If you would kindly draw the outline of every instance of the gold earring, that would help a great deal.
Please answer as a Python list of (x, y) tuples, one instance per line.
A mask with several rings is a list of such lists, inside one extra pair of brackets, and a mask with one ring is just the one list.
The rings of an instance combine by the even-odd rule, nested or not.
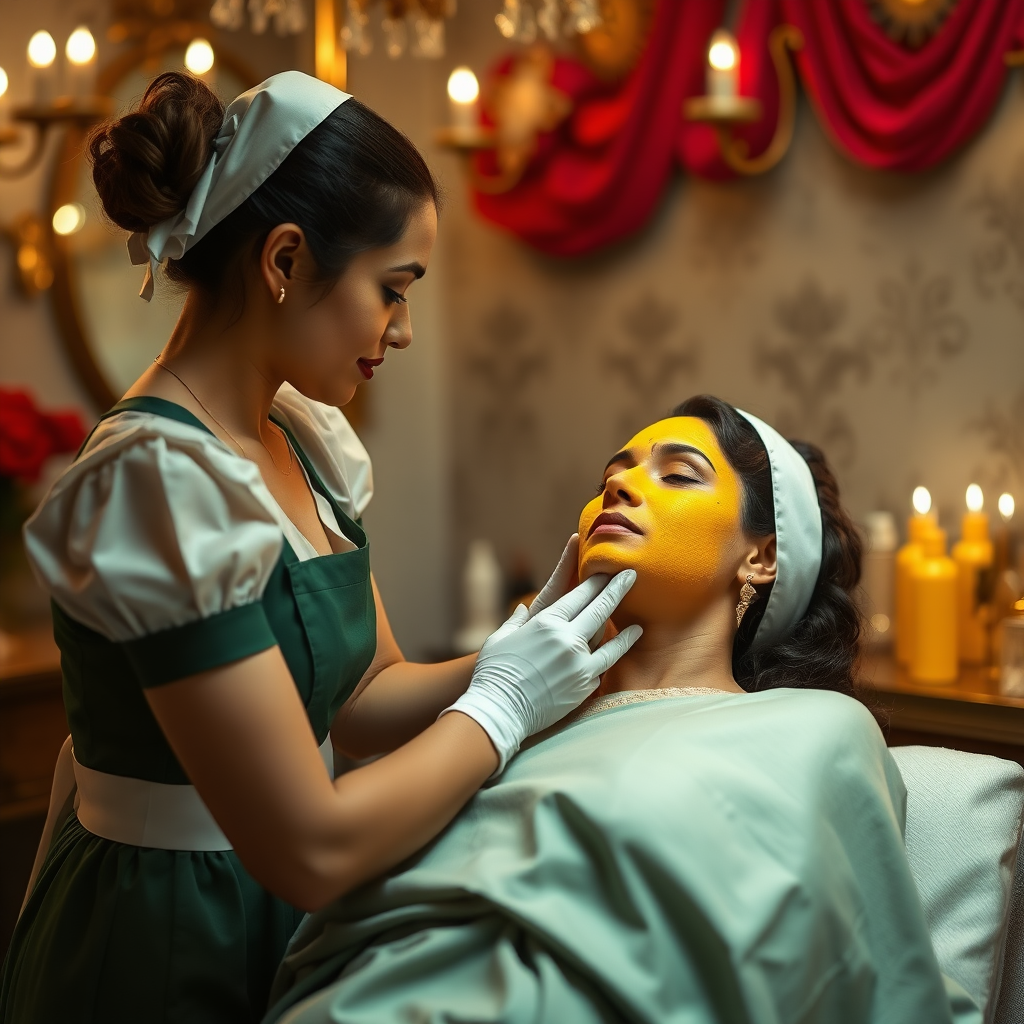
[(282, 286), (280, 289), (280, 293), (276, 301), (279, 304), (283, 303), (285, 299), (285, 288)]
[(736, 623), (738, 628), (744, 615), (751, 604), (757, 601), (759, 596), (751, 582), (753, 578), (753, 574), (748, 574), (740, 592), (740, 599), (736, 607)]

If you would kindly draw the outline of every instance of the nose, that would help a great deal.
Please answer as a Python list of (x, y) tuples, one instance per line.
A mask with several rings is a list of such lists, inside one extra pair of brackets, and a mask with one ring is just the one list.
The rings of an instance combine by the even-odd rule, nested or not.
[(385, 331), (384, 340), (388, 347), (401, 350), (407, 348), (413, 341), (410, 311), (408, 305), (403, 303), (396, 307)]
[(624, 469), (608, 477), (605, 484), (603, 495), (602, 508), (607, 509), (619, 504), (623, 504), (629, 507), (637, 507), (641, 502), (640, 489), (633, 484), (633, 474), (642, 471), (639, 466), (632, 469)]

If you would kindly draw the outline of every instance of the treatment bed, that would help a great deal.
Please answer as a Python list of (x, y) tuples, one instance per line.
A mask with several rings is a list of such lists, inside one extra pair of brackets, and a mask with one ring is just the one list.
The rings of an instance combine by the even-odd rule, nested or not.
[(947, 1019), (947, 1005), (962, 1024), (1024, 1022), (1024, 870), (1015, 877), (1024, 811), (1024, 769), (998, 758), (928, 747), (896, 747), (887, 758), (874, 722), (861, 706), (815, 691), (747, 695), (739, 705), (724, 694), (613, 708), (580, 720), (517, 758), (499, 785), (482, 791), (446, 834), (395, 872), (311, 916), (297, 934), (276, 981), (276, 1001), (266, 1021), (311, 1024), (328, 1020), (426, 1019), (556, 1019), (593, 1020), (876, 1020)]

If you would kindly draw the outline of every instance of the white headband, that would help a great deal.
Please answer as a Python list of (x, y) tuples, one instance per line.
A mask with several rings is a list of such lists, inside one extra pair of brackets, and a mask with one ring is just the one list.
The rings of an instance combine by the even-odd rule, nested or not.
[(782, 639), (790, 633), (806, 612), (817, 581), (822, 559), (822, 532), (821, 513), (814, 480), (807, 462), (793, 446), (773, 428), (758, 418), (741, 410), (737, 410), (757, 431), (768, 453), (772, 480), (777, 551), (777, 575), (752, 644), (752, 650)]
[(183, 211), (150, 227), (148, 232), (134, 232), (128, 239), (128, 252), (134, 266), (149, 263), (140, 296), (148, 302), (153, 295), (153, 278), (160, 263), (167, 258), (178, 259), (268, 180), (296, 145), (351, 96), (320, 80), (297, 71), (287, 71), (271, 77), (234, 99), (225, 111), (225, 118), (213, 145), (214, 150)]

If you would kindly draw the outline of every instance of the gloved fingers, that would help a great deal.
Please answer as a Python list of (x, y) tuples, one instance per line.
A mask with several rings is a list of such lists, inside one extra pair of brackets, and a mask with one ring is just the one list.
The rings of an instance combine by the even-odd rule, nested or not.
[(519, 603), (509, 618), (488, 638), (488, 642), (500, 640), (519, 629), (529, 618), (529, 612), (525, 605)]
[(588, 645), (591, 653), (597, 650), (605, 640), (611, 640), (617, 633), (613, 623), (607, 621), (589, 638)]
[(636, 580), (636, 570), (628, 569), (617, 574), (599, 594), (575, 617), (574, 624), (578, 635), (582, 637), (591, 637), (607, 620)]
[(532, 602), (529, 608), (530, 618), (548, 607), (568, 592), (572, 580), (578, 569), (579, 545), (579, 535), (575, 532), (570, 538), (550, 578)]
[(590, 664), (590, 669), (595, 673), (595, 677), (601, 676), (624, 655), (643, 633), (643, 628), (636, 624), (632, 624), (619, 633), (611, 640), (598, 649), (593, 655)]
[(557, 600), (544, 611), (549, 615), (567, 621), (574, 619), (579, 615), (581, 611), (593, 602), (608, 584), (609, 578), (606, 574), (596, 574), (591, 577)]

